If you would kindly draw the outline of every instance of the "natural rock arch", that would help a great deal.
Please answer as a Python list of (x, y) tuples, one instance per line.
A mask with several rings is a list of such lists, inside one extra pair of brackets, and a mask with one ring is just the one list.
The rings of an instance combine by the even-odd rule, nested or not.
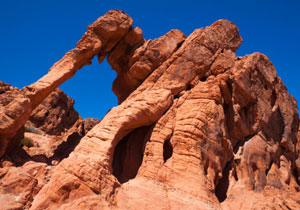
[(75, 75), (76, 71), (80, 69), (85, 65), (90, 64), (94, 56), (98, 56), (99, 63), (100, 61), (101, 63), (107, 54), (131, 29), (133, 22), (129, 16), (123, 12), (118, 10), (112, 10), (102, 17), (101, 17), (88, 27), (88, 30), (77, 44), (75, 49), (70, 50), (61, 60), (54, 64), (47, 74), (36, 82), (23, 88), (15, 94), (14, 99), (8, 104), (3, 109), (0, 115), (0, 158), (6, 151), (6, 150), (17, 131), (22, 128), (32, 112), (47, 96), (61, 84)]
[[(24, 123), (33, 108), (57, 86), (75, 74), (76, 70), (89, 63), (96, 54), (101, 62), (108, 52), (108, 62), (119, 73), (112, 87), (119, 100), (120, 105), (111, 109), (100, 123), (85, 135), (72, 153), (58, 164), (49, 182), (42, 188), (34, 199), (30, 209), (68, 209), (81, 208), (112, 209), (237, 209), (237, 207), (245, 209), (268, 207), (273, 208), (284, 205), (288, 208), (298, 208), (297, 197), (299, 189), (299, 161), (297, 133), (299, 124), (297, 104), (277, 75), (274, 66), (264, 54), (256, 53), (242, 57), (236, 57), (235, 52), (242, 42), (236, 26), (231, 21), (221, 20), (204, 29), (197, 29), (187, 37), (178, 30), (173, 30), (158, 39), (145, 41), (139, 28), (131, 29), (132, 21), (124, 12), (113, 10), (88, 27), (88, 31), (74, 49), (67, 53), (62, 60), (55, 64), (47, 75), (35, 83), (18, 92), (20, 99), (12, 100), (1, 115), (2, 122), (0, 126), (1, 142), (7, 143)], [(138, 146), (139, 153), (132, 155), (144, 155), (134, 165), (133, 169), (123, 170), (128, 165), (119, 162), (132, 158), (126, 155), (128, 146)]]

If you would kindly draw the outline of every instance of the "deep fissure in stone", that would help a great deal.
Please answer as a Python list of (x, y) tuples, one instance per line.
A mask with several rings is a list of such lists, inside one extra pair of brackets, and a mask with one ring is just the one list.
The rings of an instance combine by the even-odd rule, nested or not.
[(173, 153), (173, 147), (170, 141), (170, 139), (169, 139), (165, 141), (163, 147), (163, 157), (165, 163), (172, 155)]
[(226, 200), (227, 196), (227, 192), (229, 185), (229, 176), (230, 172), (232, 169), (232, 161), (229, 161), (226, 165), (223, 171), (223, 175), (216, 186), (215, 191), (216, 196), (218, 199), (220, 203), (221, 203)]

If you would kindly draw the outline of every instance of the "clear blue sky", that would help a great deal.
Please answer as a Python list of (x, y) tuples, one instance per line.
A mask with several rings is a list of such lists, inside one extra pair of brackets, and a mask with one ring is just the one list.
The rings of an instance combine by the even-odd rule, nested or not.
[[(145, 39), (153, 39), (163, 35), (172, 29), (180, 29), (188, 36), (194, 29), (207, 26), (219, 19), (227, 19), (233, 21), (238, 27), (244, 41), (236, 54), (240, 56), (258, 51), (263, 53), (269, 57), (275, 66), (279, 75), (286, 85), (290, 93), (300, 102), (300, 93), (298, 89), (300, 70), (299, 62), (300, 58), (300, 0), (280, 0), (266, 1), (262, 0), (240, 1), (192, 1), (188, 0), (180, 1), (149, 1), (77, 0), (0, 0), (0, 59), (1, 63), (0, 70), (0, 80), (21, 88), (34, 82), (47, 73), (48, 69), (69, 50), (75, 47), (76, 43), (82, 36), (90, 24), (109, 10), (117, 8), (123, 10), (133, 18), (134, 25), (142, 28)], [(75, 100), (75, 109), (84, 117), (92, 117), (101, 118), (112, 107), (117, 105), (117, 100), (111, 90), (111, 86), (116, 74), (107, 63), (99, 64), (94, 60), (93, 65), (87, 66), (78, 71), (76, 75), (61, 86), (64, 91)]]

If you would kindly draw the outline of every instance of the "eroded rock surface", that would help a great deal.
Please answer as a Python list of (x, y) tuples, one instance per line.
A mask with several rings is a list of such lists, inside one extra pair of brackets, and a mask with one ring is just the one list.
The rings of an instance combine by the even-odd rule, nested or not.
[(98, 56), (99, 62), (103, 60), (108, 52), (114, 47), (131, 28), (133, 21), (128, 15), (121, 11), (117, 10), (111, 10), (88, 27), (87, 31), (82, 38), (77, 44), (75, 49), (70, 50), (61, 60), (54, 64), (47, 74), (36, 82), (23, 88), (15, 93), (13, 99), (0, 108), (0, 158), (13, 144), (11, 139), (13, 139), (15, 134), (25, 123), (29, 118), (33, 110), (54, 90), (61, 84), (72, 77), (73, 77), (77, 70), (90, 63), (94, 56)]
[[(83, 121), (79, 114), (73, 109), (74, 101), (69, 97), (60, 89), (56, 89), (35, 109), (28, 120), (25, 125), (25, 129), (22, 129), (16, 140), (21, 140), (20, 145), (18, 144), (8, 153), (0, 161), (1, 166), (0, 171), (0, 203), (6, 203), (0, 208), (7, 209), (28, 209), (31, 205), (33, 198), (39, 191), (49, 180), (56, 166), (62, 159), (67, 158), (77, 145), (82, 137), (93, 127), (100, 121), (94, 118), (87, 118)], [(5, 83), (2, 93), (17, 89)]]
[[(242, 41), (237, 28), (231, 21), (220, 20), (208, 27), (197, 29), (187, 37), (178, 30), (173, 30), (158, 39), (145, 41), (140, 28), (131, 28), (132, 20), (122, 12), (112, 10), (89, 27), (88, 31), (77, 45), (78, 50), (83, 45), (88, 48), (88, 59), (97, 54), (101, 62), (107, 53), (109, 62), (118, 75), (113, 84), (113, 91), (117, 95), (120, 105), (111, 109), (101, 121), (93, 120), (86, 120), (76, 127), (78, 122), (71, 117), (69, 123), (81, 130), (82, 137), (75, 149), (70, 146), (64, 147), (68, 156), (58, 160), (49, 180), (35, 190), (36, 182), (33, 178), (23, 181), (25, 190), (12, 192), (6, 199), (12, 204), (33, 210), (56, 209), (294, 209), (300, 209), (299, 189), (300, 162), (299, 155), (299, 118), (297, 104), (277, 75), (275, 68), (268, 58), (260, 52), (238, 58), (235, 53)], [(5, 87), (6, 99), (1, 98), (2, 108), (12, 121), (28, 114), (21, 111), (14, 115), (7, 114), (19, 109), (13, 104), (20, 104), (20, 91)], [(43, 115), (40, 125), (34, 124), (44, 131), (50, 129), (45, 110), (37, 108), (32, 116), (36, 119)], [(6, 179), (10, 162), (3, 161), (0, 173), (1, 181)], [(37, 84), (49, 84), (52, 88), (55, 82), (46, 76), (26, 89), (31, 88)], [(71, 59), (79, 60), (82, 65), (86, 63), (85, 50), (80, 51), (80, 55)], [(37, 106), (40, 102), (34, 98), (28, 102), (22, 99), (25, 105)], [(73, 54), (74, 50), (53, 66), (54, 70)], [(112, 24), (123, 16), (126, 27)], [(51, 87), (46, 87), (39, 90), (42, 95), (49, 95)], [(23, 199), (21, 204), (11, 196), (20, 194)], [(53, 121), (55, 132), (60, 129), (59, 122)], [(73, 113), (72, 106), (67, 106), (65, 113)], [(27, 170), (26, 164), (14, 170)], [(62, 112), (52, 107), (50, 113)], [(16, 135), (16, 131), (24, 125), (23, 120), (20, 126), (10, 138)], [(98, 42), (105, 43), (102, 48), (98, 46)], [(11, 184), (2, 184), (6, 189)], [(0, 134), (6, 134), (3, 127)], [(102, 38), (113, 41), (103, 42)], [(37, 193), (26, 193), (31, 190)], [(85, 130), (94, 127), (89, 131)]]
[(74, 109), (74, 101), (69, 97), (60, 89), (57, 89), (51, 93), (32, 113), (29, 119), (31, 126), (38, 128), (47, 134), (52, 135), (60, 135), (66, 131), (66, 130), (71, 128), (77, 121), (81, 119), (79, 115)]

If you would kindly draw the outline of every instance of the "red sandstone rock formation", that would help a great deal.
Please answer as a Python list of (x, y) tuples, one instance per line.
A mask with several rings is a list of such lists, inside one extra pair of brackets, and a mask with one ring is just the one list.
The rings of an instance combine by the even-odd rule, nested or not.
[[(297, 104), (277, 75), (275, 68), (265, 55), (258, 53), (236, 58), (235, 53), (242, 41), (237, 28), (232, 22), (222, 19), (203, 29), (197, 29), (187, 37), (181, 31), (173, 30), (158, 39), (145, 41), (139, 28), (131, 28), (132, 20), (121, 11), (111, 11), (91, 25), (76, 49), (69, 52), (52, 69), (48, 74), (36, 83), (20, 91), (4, 87), (5, 97), (0, 93), (2, 127), (0, 127), (2, 154), (18, 140), (17, 131), (22, 134), (22, 127), (32, 112), (50, 92), (94, 56), (98, 55), (101, 62), (108, 52), (108, 61), (118, 74), (113, 84), (113, 91), (118, 97), (120, 105), (110, 110), (104, 118), (83, 137), (70, 155), (50, 166), (45, 163), (38, 165), (41, 175), (30, 175), (30, 179), (22, 181), (23, 185), (17, 185), (11, 171), (28, 172), (29, 162), (18, 168), (3, 158), (0, 173), (0, 202), (7, 200), (6, 208), (25, 208), (33, 210), (56, 209), (300, 209), (299, 188), (300, 168), (298, 132), (299, 122)], [(39, 119), (35, 125), (44, 130), (49, 130), (47, 117), (41, 104), (35, 111), (30, 119)], [(66, 113), (73, 113), (72, 106), (68, 106)], [(76, 125), (76, 120), (70, 120), (71, 125)], [(88, 126), (81, 123), (83, 131)], [(49, 113), (57, 113), (50, 108)], [(55, 133), (59, 127), (53, 126)], [(3, 117), (10, 118), (3, 122)], [(19, 108), (23, 102), (23, 109)], [(54, 125), (60, 124), (54, 121)]]
[[(24, 133), (19, 140), (24, 138), (32, 140), (32, 144), (30, 148), (25, 142), (22, 149), (19, 145), (9, 153), (4, 156), (1, 161), (0, 176), (0, 204), (4, 203), (3, 209), (28, 209), (34, 197), (37, 193), (49, 180), (56, 164), (63, 159), (68, 157), (83, 136), (100, 121), (93, 118), (89, 118), (82, 120), (78, 113), (73, 108), (74, 101), (59, 89), (55, 89), (34, 111), (25, 125)], [(2, 93), (13, 90), (13, 87), (0, 81), (0, 84), (3, 84)], [(2, 96), (1, 99), (6, 100)]]
[(36, 82), (28, 86), (24, 87), (21, 91), (17, 91), (9, 102), (5, 107), (0, 107), (1, 110), (0, 115), (0, 157), (11, 148), (11, 144), (14, 145), (12, 140), (28, 119), (33, 110), (54, 90), (65, 81), (73, 76), (77, 70), (87, 64), (91, 64), (91, 61), (94, 56), (98, 55), (99, 61), (100, 62), (104, 59), (106, 55), (120, 40), (131, 28), (133, 22), (131, 18), (123, 12), (116, 10), (112, 10), (102, 17), (101, 17), (88, 27), (88, 30), (77, 44), (75, 49), (70, 50), (66, 55), (51, 68), (47, 74)]
[(82, 118), (79, 115), (74, 109), (73, 104), (74, 106), (74, 101), (69, 97), (60, 89), (57, 89), (51, 93), (32, 113), (29, 119), (31, 125), (37, 128), (50, 135), (60, 135), (65, 132), (66, 129), (70, 129), (76, 122)]

